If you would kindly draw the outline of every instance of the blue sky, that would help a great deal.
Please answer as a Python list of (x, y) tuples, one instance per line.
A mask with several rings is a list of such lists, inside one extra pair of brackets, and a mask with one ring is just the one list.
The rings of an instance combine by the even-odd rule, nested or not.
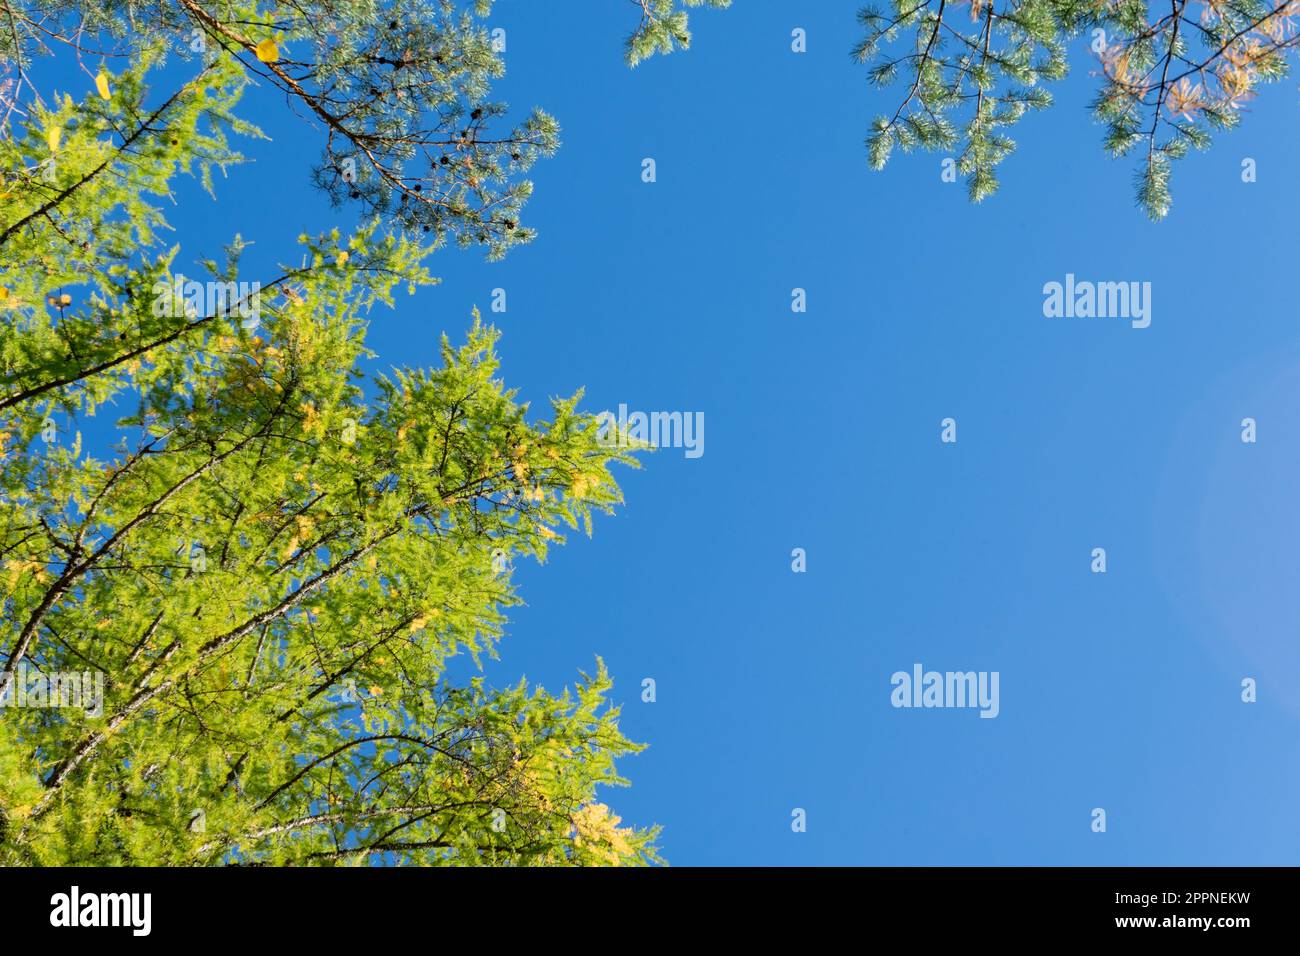
[[(488, 675), (501, 684), (526, 676), (556, 689), (603, 654), (614, 675), (626, 734), (651, 746), (621, 767), (634, 786), (606, 797), (626, 821), (663, 824), (662, 852), (672, 864), (1283, 864), (1297, 859), (1300, 547), (1293, 487), (1300, 462), (1300, 334), (1290, 278), (1300, 102), (1294, 79), (1265, 88), (1240, 129), (1175, 167), (1173, 213), (1157, 226), (1132, 205), (1132, 163), (1107, 159), (1086, 107), (1096, 87), (1084, 38), (1052, 109), (1021, 122), (1000, 193), (977, 208), (940, 176), (940, 156), (897, 154), (883, 174), (867, 170), (863, 141), (871, 116), (896, 107), (901, 90), (874, 91), (847, 53), (858, 36), (854, 1), (813, 4), (754, 0), (693, 15), (694, 48), (627, 70), (620, 48), (635, 11), (623, 3), (546, 4), (499, 0), (491, 25), (507, 29), (507, 76), (496, 91), (521, 113), (537, 104), (560, 119), (563, 148), (536, 168), (526, 219), (541, 236), (500, 263), (449, 250), (431, 260), (443, 283), (374, 316), (369, 337), (377, 367), (436, 363), (438, 335), (462, 336), (476, 304), (502, 328), (503, 378), (535, 402), (586, 386), (588, 407), (704, 412), (705, 455), (664, 448), (623, 476), (627, 507), (516, 576), (524, 599)], [(193, 259), (238, 233), (256, 242), (246, 264), (293, 259), (295, 236), (338, 221), (307, 180), (320, 143), (270, 90), (250, 95), (247, 113), (271, 134), (209, 199), (186, 191), (171, 218)], [(920, 662), (928, 669), (1000, 672), (1000, 714), (890, 707), (890, 675)], [(1043, 317), (1043, 284), (1070, 274), (1089, 280), (1151, 282), (1152, 323)], [(487, 313), (495, 287), (507, 289), (508, 313)], [(1241, 678), (1258, 679), (1259, 702), (1241, 702)], [(1108, 573), (1090, 573), (1092, 548), (1107, 549)], [(939, 442), (944, 417), (957, 419), (957, 444)], [(808, 53), (790, 52), (792, 28), (807, 30)], [(791, 313), (792, 288), (807, 289), (808, 312)], [(1258, 442), (1239, 440), (1245, 416), (1258, 420)], [(1106, 808), (1107, 833), (1090, 831), (1092, 808)], [(1242, 158), (1257, 160), (1258, 182), (1241, 182)], [(642, 678), (656, 679), (657, 702), (640, 702)], [(791, 573), (794, 547), (807, 549), (807, 573)], [(656, 159), (657, 183), (641, 182), (642, 158)], [(807, 833), (791, 832), (792, 809), (807, 811)]]

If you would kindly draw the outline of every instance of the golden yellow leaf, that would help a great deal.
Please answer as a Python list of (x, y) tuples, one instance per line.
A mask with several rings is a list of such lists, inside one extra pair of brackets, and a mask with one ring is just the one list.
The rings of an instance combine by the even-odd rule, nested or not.
[(47, 143), (51, 152), (57, 152), (61, 141), (62, 131), (61, 127), (57, 126), (52, 126), (47, 133)]
[(319, 421), (319, 413), (312, 402), (306, 402), (299, 406), (304, 415), (303, 426), (305, 432), (312, 433), (316, 428)]
[(274, 40), (268, 38), (261, 41), (256, 45), (255, 52), (257, 57), (261, 62), (269, 64), (277, 62), (279, 58), (279, 54), (278, 47)]
[(109, 100), (111, 96), (109, 81), (107, 75), (101, 70), (95, 79), (95, 85), (100, 97), (105, 100)]
[(33, 559), (17, 559), (6, 562), (5, 567), (10, 571), (8, 585), (11, 590), (25, 572), (32, 571), (37, 582), (44, 581), (47, 575), (41, 562)]

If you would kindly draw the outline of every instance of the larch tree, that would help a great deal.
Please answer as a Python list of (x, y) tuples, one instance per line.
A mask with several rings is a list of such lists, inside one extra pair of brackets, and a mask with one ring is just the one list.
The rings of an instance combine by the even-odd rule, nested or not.
[[(641, 748), (621, 735), (603, 664), (564, 693), (448, 680), (449, 657), (491, 654), (516, 596), (508, 569), (516, 557), (546, 558), (547, 549), (621, 500), (609, 466), (635, 463), (625, 448), (609, 446), (574, 394), (537, 415), (497, 378), (496, 333), (474, 316), (464, 343), (442, 342), (442, 366), (363, 377), (367, 315), (433, 279), (425, 262), (448, 239), (500, 255), (532, 235), (520, 218), (530, 187), (521, 173), (556, 146), (556, 122), (538, 111), (511, 125), (488, 87), (502, 67), (481, 18), (490, 7), (432, 0), (255, 2), (37, 0), (0, 3), (5, 65), (0, 200), (0, 687), (37, 705), (0, 709), (0, 863), (21, 865), (394, 863), (567, 865), (654, 863), (656, 830), (627, 827), (597, 797), (598, 786), (623, 783), (614, 761)], [(315, 181), (362, 225), (303, 238), (277, 275), (247, 276), (237, 234), (221, 254), (170, 243), (160, 205), (181, 175), (212, 185), (214, 169), (239, 171), (233, 138), (259, 134), (237, 114), (242, 91), (250, 81), (274, 84), (322, 133)], [(32, 81), (32, 63), (60, 47), (82, 64), (86, 83), (79, 96), (43, 94)], [(82, 422), (111, 416), (115, 439), (101, 449), (82, 442)], [(208, 256), (191, 276), (181, 250)]]

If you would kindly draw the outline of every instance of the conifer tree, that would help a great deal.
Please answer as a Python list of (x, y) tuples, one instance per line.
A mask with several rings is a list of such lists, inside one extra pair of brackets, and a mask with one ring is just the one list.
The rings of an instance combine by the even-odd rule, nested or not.
[[(448, 682), (449, 657), (491, 654), (515, 597), (511, 561), (536, 557), (621, 499), (608, 467), (635, 460), (601, 440), (575, 394), (536, 414), (497, 378), (496, 332), (474, 317), (464, 343), (442, 342), (442, 366), (362, 379), (367, 316), (433, 280), (426, 259), (446, 236), (500, 253), (529, 234), (516, 220), (527, 191), (518, 173), (554, 145), (554, 125), (536, 115), (491, 142), (480, 130), (506, 110), (486, 103), (493, 57), (480, 25), (449, 3), (398, 2), (397, 32), (445, 40), (440, 68), (424, 62), (377, 100), (364, 84), (395, 73), (406, 45), (378, 36), (380, 4), (300, 2), (265, 10), (250, 4), (48, 2), (6, 6), (21, 24), (3, 51), (15, 68), (0, 151), (0, 567), (2, 686), (49, 693), (47, 677), (104, 674), (100, 707), (82, 682), (80, 706), (9, 706), (0, 711), (0, 863), (53, 865), (274, 863), (619, 864), (655, 862), (654, 831), (627, 827), (598, 799), (597, 786), (621, 783), (614, 760), (640, 749), (620, 733), (603, 663), (570, 690)], [(170, 244), (160, 204), (179, 176), (196, 176), (213, 189), (213, 169), (239, 171), (233, 137), (259, 132), (237, 116), (240, 94), (254, 75), (273, 80), (327, 128), (320, 184), (365, 213), (358, 228), (305, 237), (276, 275), (250, 277), (241, 266), (242, 237), (191, 272), (199, 240)], [(86, 33), (45, 28), (79, 15), (130, 54), (121, 70), (94, 63), (79, 97), (20, 90), (42, 44), (90, 49)], [(180, 27), (199, 31), (187, 80), (157, 92)], [(86, 447), (80, 428), (93, 417), (114, 423), (113, 447)], [(355, 190), (341, 193), (330, 171), (346, 157), (361, 157)]]
[(521, 210), (533, 186), (521, 176), (539, 157), (552, 153), (559, 142), (556, 120), (540, 109), (512, 122), (505, 105), (490, 98), (490, 83), (505, 71), (483, 19), (492, 11), (488, 0), (467, 4), (444, 0), (291, 0), (267, 5), (245, 0), (46, 0), (17, 4), (0, 0), (16, 27), (0, 38), (0, 56), (13, 67), (9, 91), (1, 90), (12, 116), (24, 91), (39, 95), (28, 79), (29, 65), (41, 54), (68, 52), (80, 59), (129, 64), (165, 53), (173, 60), (199, 67), (218, 52), (229, 56), (250, 80), (282, 91), (290, 108), (316, 130), (295, 129), (302, 141), (320, 149), (311, 177), (338, 206), (425, 233), (431, 243), (446, 240), (485, 247), (494, 259), (535, 234), (521, 222)]
[(1286, 53), (1300, 43), (1295, 27), (1300, 4), (1292, 0), (1172, 0), (1166, 11), (1150, 19), (1146, 0), (938, 0), (892, 0), (888, 7), (866, 7), (859, 16), (865, 35), (854, 49), (855, 59), (870, 65), (869, 78), (877, 86), (900, 84), (905, 93), (894, 112), (876, 117), (866, 143), (871, 166), (882, 168), (895, 148), (951, 151), (965, 176), (971, 201), (981, 201), (997, 189), (996, 167), (1016, 146), (1006, 131), (1029, 112), (1049, 107), (1053, 99), (1044, 86), (1066, 76), (1068, 42), (1087, 31), (1101, 67), (1102, 85), (1093, 103), (1094, 116), (1105, 125), (1104, 149), (1113, 156), (1137, 155), (1136, 202), (1155, 221), (1169, 212), (1171, 161), (1209, 145), (1211, 131), (1232, 128), (1259, 85), (1287, 75)]
[[(902, 93), (894, 105), (873, 120), (865, 143), (870, 167), (880, 170), (895, 152), (919, 149), (949, 154), (965, 177), (970, 199), (978, 203), (998, 190), (997, 166), (1017, 147), (1009, 132), (1025, 116), (1053, 105), (1049, 86), (1067, 76), (1071, 43), (1087, 43), (1101, 79), (1091, 110), (1103, 127), (1102, 149), (1112, 157), (1136, 157), (1135, 200), (1152, 220), (1163, 219), (1170, 209), (1172, 163), (1194, 149), (1208, 149), (1213, 132), (1234, 129), (1259, 87), (1290, 75), (1289, 55), (1300, 45), (1300, 0), (1172, 0), (1165, 6), (1140, 0), (889, 0), (864, 6), (857, 15), (863, 32), (850, 50), (854, 60), (868, 67), (868, 80), (876, 87), (897, 87)], [(690, 45), (685, 6), (729, 7), (728, 0), (629, 0), (642, 11), (640, 22), (627, 41), (627, 60), (634, 65), (652, 54)], [(1051, 145), (1035, 147), (1041, 157)]]
[(629, 0), (633, 5), (639, 8), (640, 17), (635, 28), (625, 42), (625, 56), (629, 65), (634, 66), (656, 53), (670, 53), (679, 48), (688, 48), (691, 41), (687, 8), (705, 6), (716, 8), (730, 7), (731, 0)]

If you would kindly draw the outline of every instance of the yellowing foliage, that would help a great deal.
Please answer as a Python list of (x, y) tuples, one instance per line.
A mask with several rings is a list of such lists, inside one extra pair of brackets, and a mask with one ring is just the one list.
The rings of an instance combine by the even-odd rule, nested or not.
[(266, 64), (272, 64), (277, 62), (280, 57), (278, 46), (273, 39), (268, 38), (259, 42), (255, 48), (255, 53), (259, 61)]

